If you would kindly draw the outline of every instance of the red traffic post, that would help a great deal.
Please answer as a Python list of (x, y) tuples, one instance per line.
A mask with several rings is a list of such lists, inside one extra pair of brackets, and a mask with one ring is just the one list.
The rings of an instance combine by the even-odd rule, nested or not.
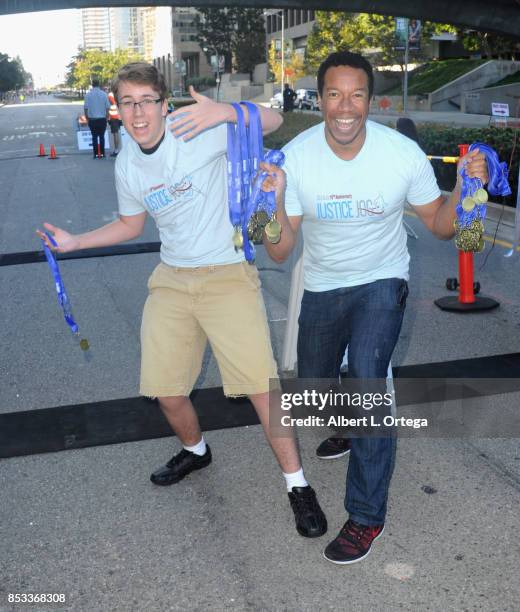
[[(458, 312), (471, 312), (489, 310), (498, 307), (500, 303), (492, 298), (481, 296), (475, 296), (474, 287), (474, 271), (473, 252), (458, 250), (458, 259), (459, 281), (458, 283), (459, 293), (458, 297), (450, 296), (446, 296), (433, 301), (437, 306), (443, 310)], [(469, 148), (469, 144), (458, 144), (459, 156), (462, 157), (467, 154)]]

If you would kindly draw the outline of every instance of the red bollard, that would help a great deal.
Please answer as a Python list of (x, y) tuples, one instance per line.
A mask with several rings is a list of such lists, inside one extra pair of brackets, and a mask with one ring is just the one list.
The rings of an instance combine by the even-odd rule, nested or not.
[(97, 157), (100, 158), (101, 158), (101, 149), (100, 144), (98, 141), (97, 150), (98, 148)]
[[(476, 298), (474, 292), (474, 273), (473, 252), (458, 251), (459, 257), (458, 263), (459, 275), (459, 293), (458, 297), (448, 296), (440, 298), (434, 301), (437, 306), (443, 310), (459, 312), (468, 312), (493, 309), (499, 306), (499, 302), (492, 298), (480, 296)], [(458, 144), (459, 156), (462, 157), (467, 154), (469, 148), (469, 144)]]
[(474, 276), (473, 253), (459, 250), (459, 302), (466, 304), (470, 304), (475, 302), (475, 298), (473, 286), (474, 284)]
[(458, 145), (459, 151), (459, 156), (461, 157), (465, 156), (468, 152), (469, 146), (468, 144), (460, 144)]

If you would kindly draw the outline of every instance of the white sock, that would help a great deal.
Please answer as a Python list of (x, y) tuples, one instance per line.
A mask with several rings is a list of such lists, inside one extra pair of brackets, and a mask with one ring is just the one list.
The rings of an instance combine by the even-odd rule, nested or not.
[(306, 480), (304, 475), (303, 468), (299, 468), (301, 469), (296, 472), (292, 473), (283, 473), (285, 479), (288, 492), (291, 492), (293, 487), (304, 487), (308, 486), (308, 482)]
[(197, 444), (193, 446), (189, 446), (183, 445), (184, 449), (197, 455), (202, 456), (206, 453), (206, 447), (207, 449), (206, 443), (203, 436), (202, 436), (201, 440)]

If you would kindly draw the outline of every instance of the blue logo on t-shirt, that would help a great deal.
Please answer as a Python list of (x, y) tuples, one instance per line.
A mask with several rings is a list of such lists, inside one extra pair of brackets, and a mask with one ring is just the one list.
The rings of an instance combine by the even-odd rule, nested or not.
[(157, 212), (165, 208), (174, 203), (178, 203), (189, 198), (193, 195), (194, 188), (190, 177), (184, 176), (182, 179), (170, 185), (161, 184), (151, 187), (148, 194), (144, 196), (145, 205), (150, 212)]
[(354, 199), (351, 194), (343, 195), (331, 194), (333, 195), (318, 195), (316, 203), (316, 218), (325, 220), (344, 221), (361, 217), (379, 217), (384, 216), (386, 205), (382, 194), (378, 194), (375, 198)]

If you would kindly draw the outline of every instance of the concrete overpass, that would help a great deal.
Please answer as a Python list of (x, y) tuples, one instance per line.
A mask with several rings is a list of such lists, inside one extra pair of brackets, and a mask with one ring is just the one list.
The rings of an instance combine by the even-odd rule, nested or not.
[(432, 21), (445, 22), (478, 30), (497, 33), (520, 38), (520, 0), (441, 0), (371, 0), (203, 0), (117, 0), (0, 0), (0, 15), (4, 14), (75, 8), (127, 6), (167, 6), (222, 7), (237, 6), (259, 8), (293, 8), (331, 10), (337, 10), (395, 15)]

